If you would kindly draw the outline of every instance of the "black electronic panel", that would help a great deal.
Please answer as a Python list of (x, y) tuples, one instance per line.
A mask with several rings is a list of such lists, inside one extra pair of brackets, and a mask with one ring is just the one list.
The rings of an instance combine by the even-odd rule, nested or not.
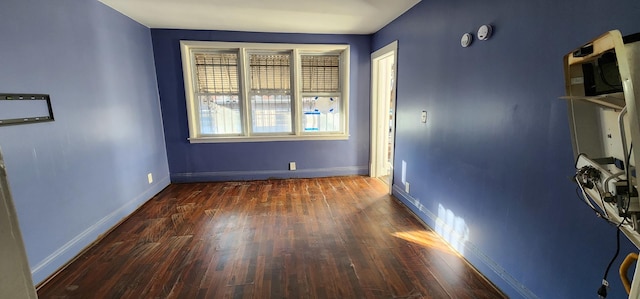
[(604, 53), (598, 58), (590, 62), (582, 64), (582, 70), (583, 68), (585, 95), (588, 96), (594, 96), (611, 93), (619, 92), (623, 92), (623, 88), (615, 52), (611, 51)]
[(49, 94), (8, 94), (0, 93), (0, 126), (24, 124), (39, 122), (53, 121), (54, 117)]

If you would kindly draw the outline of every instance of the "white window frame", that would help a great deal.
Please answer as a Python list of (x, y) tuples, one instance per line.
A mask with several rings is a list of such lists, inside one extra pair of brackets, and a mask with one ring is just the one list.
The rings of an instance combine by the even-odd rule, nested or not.
[[(349, 138), (349, 107), (350, 49), (349, 45), (339, 44), (334, 45), (320, 44), (288, 44), (266, 43), (246, 43), (199, 41), (180, 40), (180, 44), (182, 60), (186, 102), (189, 130), (189, 142), (196, 143), (279, 141), (316, 140), (345, 140)], [(200, 115), (195, 90), (195, 80), (194, 75), (195, 63), (193, 58), (194, 53), (208, 52), (214, 50), (237, 50), (239, 57), (239, 80), (242, 127), (242, 136), (233, 135), (201, 136), (200, 131)], [(292, 73), (293, 82), (292, 87), (292, 134), (275, 134), (251, 133), (250, 102), (248, 83), (248, 53), (262, 50), (269, 51), (291, 51), (293, 68)], [(301, 55), (309, 54), (340, 54), (340, 84), (341, 88), (340, 105), (342, 127), (339, 132), (305, 132), (303, 128), (301, 77)]]

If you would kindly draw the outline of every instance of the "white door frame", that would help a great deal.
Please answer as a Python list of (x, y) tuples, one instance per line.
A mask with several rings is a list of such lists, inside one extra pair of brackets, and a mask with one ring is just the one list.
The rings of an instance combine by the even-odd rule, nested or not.
[[(396, 40), (371, 54), (371, 115), (370, 172), (370, 177), (378, 177), (384, 174), (380, 173), (381, 163), (385, 163), (386, 159), (380, 159), (383, 152), (382, 146), (387, 146), (387, 144), (381, 144), (380, 136), (384, 133), (388, 132), (389, 128), (389, 121), (388, 116), (389, 111), (382, 111), (384, 106), (380, 99), (382, 98), (378, 91), (379, 81), (379, 71), (378, 62), (393, 55), (394, 59), (393, 67), (394, 79), (394, 83), (397, 87), (397, 56), (398, 41)], [(391, 173), (388, 184), (390, 193), (392, 189), (393, 171), (393, 165), (391, 165)], [(392, 146), (390, 154), (393, 158), (393, 148)], [(396, 99), (392, 100), (395, 104)], [(394, 111), (395, 114), (395, 107), (393, 107)], [(395, 96), (395, 92), (392, 96)]]
[(37, 297), (31, 274), (21, 233), (19, 228), (16, 211), (13, 202), (6, 175), (6, 170), (0, 149), (0, 245), (0, 264), (2, 267), (0, 270), (0, 295), (4, 298), (35, 299)]

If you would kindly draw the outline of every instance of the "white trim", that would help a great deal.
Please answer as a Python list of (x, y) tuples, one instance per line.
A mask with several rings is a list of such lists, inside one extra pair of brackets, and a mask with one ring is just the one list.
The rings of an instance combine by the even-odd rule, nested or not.
[(185, 95), (187, 111), (187, 115), (189, 130), (189, 136), (195, 136), (197, 129), (196, 125), (198, 121), (193, 117), (195, 117), (194, 112), (196, 109), (194, 106), (195, 101), (194, 97), (194, 93), (188, 91), (193, 90), (193, 80), (191, 70), (195, 67), (192, 65), (194, 60), (190, 51), (190, 47), (189, 43), (184, 42), (180, 41), (183, 75), (185, 88)]
[[(379, 111), (377, 102), (379, 97), (378, 92), (378, 75), (379, 71), (377, 62), (382, 60), (392, 55), (394, 56), (394, 62), (393, 69), (395, 76), (394, 85), (395, 83), (397, 88), (397, 57), (398, 41), (396, 40), (371, 54), (371, 106), (371, 117), (370, 156), (370, 177), (378, 177), (381, 175), (378, 170), (380, 165), (377, 158), (380, 153), (377, 145), (378, 137), (380, 133), (379, 126), (380, 113), (384, 111)], [(391, 170), (391, 174), (388, 182), (390, 194), (392, 190), (393, 170)], [(393, 158), (393, 149), (391, 149), (391, 154)]]
[[(301, 90), (302, 82), (302, 76), (293, 76), (292, 81), (292, 90), (291, 94), (293, 99), (300, 99), (300, 101), (294, 100), (292, 104), (292, 126), (293, 134), (297, 136), (303, 134), (302, 125), (295, 125), (299, 123), (298, 122), (302, 123), (302, 109), (301, 104), (302, 94)], [(293, 72), (298, 74), (302, 74), (301, 58), (300, 55), (301, 54), (299, 49), (294, 48), (292, 52), (292, 66), (295, 71)]]
[[(477, 268), (478, 266), (471, 263), (471, 255), (480, 262), (517, 292), (524, 298), (529, 299), (538, 299), (538, 297), (522, 283), (515, 278), (510, 274), (504, 268), (478, 248), (470, 239), (463, 244), (463, 247), (465, 252), (464, 259)], [(419, 219), (433, 231), (439, 218), (430, 209), (425, 206), (416, 198), (405, 192), (403, 187), (399, 185), (394, 185), (393, 188), (395, 198), (409, 209), (413, 215)], [(447, 240), (438, 234), (446, 244), (450, 244)], [(416, 212), (411, 206), (418, 210), (422, 215)], [(481, 272), (486, 277), (489, 274)]]
[(379, 59), (391, 55), (391, 52), (396, 53), (398, 48), (398, 42), (397, 40), (392, 42), (380, 49), (372, 53), (371, 56), (372, 59)]
[[(198, 41), (180, 40), (188, 124), (189, 128), (189, 139), (191, 143), (240, 142), (266, 141), (325, 140), (344, 140), (349, 138), (350, 46), (346, 44), (305, 44), (253, 43)], [(213, 49), (238, 49), (239, 85), (240, 89), (239, 98), (241, 107), (242, 135), (200, 135), (199, 111), (195, 97), (195, 80), (193, 73), (194, 65), (193, 52), (205, 52)], [(292, 86), (291, 91), (292, 101), (292, 133), (274, 134), (255, 133), (252, 131), (250, 102), (248, 85), (247, 58), (248, 52), (253, 50), (280, 51), (286, 51), (292, 54)], [(317, 54), (330, 53), (340, 54), (340, 77), (341, 94), (340, 99), (341, 125), (340, 132), (305, 132), (303, 128), (301, 83), (301, 72), (300, 55), (313, 53)]]
[[(240, 95), (239, 100), (241, 107), (241, 112), (242, 132), (243, 136), (249, 136), (251, 131), (250, 127), (251, 127), (250, 119), (248, 116), (250, 112), (249, 105), (250, 100), (248, 86), (249, 79), (249, 75), (247, 71), (247, 67), (246, 58), (248, 54), (246, 49), (240, 49), (238, 59), (239, 59), (238, 64), (239, 68), (238, 72), (239, 80)], [(189, 136), (198, 136), (199, 132), (196, 131), (194, 135)]]
[(236, 49), (244, 48), (288, 51), (294, 49), (312, 52), (323, 51), (321, 52), (336, 50), (346, 50), (349, 46), (345, 44), (301, 44), (279, 43), (256, 43), (234, 42), (199, 41), (185, 40), (181, 40), (179, 44), (184, 45), (190, 49), (201, 49), (222, 48), (229, 49), (238, 48)]
[(216, 137), (206, 137), (190, 138), (188, 139), (190, 143), (215, 143), (250, 142), (263, 142), (286, 141), (320, 140), (348, 140), (350, 136), (342, 134), (336, 134), (334, 135), (282, 135), (274, 136), (270, 135), (262, 136), (257, 135), (249, 136), (244, 136)]
[(341, 75), (345, 76), (339, 80), (341, 80), (341, 85), (342, 95), (341, 99), (342, 103), (343, 113), (342, 118), (343, 116), (343, 132), (346, 137), (349, 133), (349, 121), (350, 83), (350, 47), (351, 46), (347, 45), (341, 57), (341, 67), (342, 71)]
[[(120, 221), (132, 213), (153, 197), (159, 192), (171, 183), (169, 174), (152, 185), (142, 193), (118, 208), (95, 223), (80, 233), (39, 262), (30, 270), (32, 274), (37, 283), (44, 281), (49, 274), (55, 272), (56, 269), (63, 265), (80, 252), (87, 246), (89, 246), (102, 234), (110, 229)], [(42, 276), (42, 279), (35, 279)], [(42, 273), (45, 269), (46, 273)]]
[(0, 236), (3, 248), (0, 260), (2, 264), (3, 277), (7, 277), (11, 273), (13, 279), (0, 280), (0, 293), (11, 298), (15, 297), (18, 298), (30, 299), (37, 298), (32, 276), (29, 268), (29, 264), (24, 242), (18, 220), (13, 198), (11, 193), (1, 149), (0, 150), (0, 218), (0, 225), (2, 225)]
[(171, 182), (176, 183), (214, 181), (241, 181), (261, 179), (277, 178), (281, 179), (286, 178), (299, 178), (322, 177), (334, 176), (357, 175), (366, 175), (368, 168), (367, 166), (349, 166), (347, 167), (313, 168), (309, 169), (298, 169), (294, 171), (286, 170), (231, 171), (211, 172), (175, 173), (171, 175)]

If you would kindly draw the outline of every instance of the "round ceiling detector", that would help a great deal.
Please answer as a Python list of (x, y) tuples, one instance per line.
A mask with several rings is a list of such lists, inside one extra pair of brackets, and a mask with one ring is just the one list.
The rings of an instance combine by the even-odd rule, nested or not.
[(490, 37), (492, 33), (492, 26), (490, 25), (485, 25), (487, 24), (480, 26), (477, 33), (477, 36), (479, 40), (488, 40)]

